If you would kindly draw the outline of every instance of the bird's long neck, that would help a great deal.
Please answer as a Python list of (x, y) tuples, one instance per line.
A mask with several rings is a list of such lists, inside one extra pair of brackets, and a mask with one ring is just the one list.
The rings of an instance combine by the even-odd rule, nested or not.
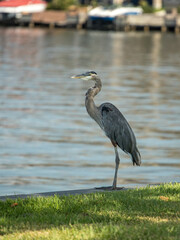
[(101, 90), (102, 85), (101, 80), (99, 77), (96, 77), (95, 83), (94, 87), (89, 88), (87, 92), (86, 91), (85, 105), (88, 113), (91, 117), (92, 118), (98, 123), (101, 128), (103, 128), (101, 120), (101, 115), (97, 107), (94, 102), (94, 98)]

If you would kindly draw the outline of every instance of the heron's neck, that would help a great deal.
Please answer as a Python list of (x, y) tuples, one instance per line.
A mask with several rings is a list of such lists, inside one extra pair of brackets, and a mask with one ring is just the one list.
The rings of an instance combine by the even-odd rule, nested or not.
[(85, 105), (88, 113), (90, 116), (92, 118), (99, 124), (102, 129), (101, 117), (100, 113), (97, 107), (94, 102), (94, 98), (101, 90), (102, 85), (101, 80), (99, 77), (97, 77), (95, 83), (94, 87), (89, 88), (87, 92), (86, 93)]
[(102, 86), (101, 79), (98, 77), (96, 77), (96, 79), (94, 87), (89, 88), (87, 92), (86, 93), (86, 98), (94, 98), (101, 90)]

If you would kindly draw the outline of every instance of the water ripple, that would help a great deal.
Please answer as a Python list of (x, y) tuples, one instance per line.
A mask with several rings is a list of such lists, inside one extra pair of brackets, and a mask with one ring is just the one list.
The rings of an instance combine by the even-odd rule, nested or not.
[(180, 181), (179, 169), (180, 165), (180, 110), (179, 106), (180, 100), (179, 90), (180, 86), (180, 61), (178, 49), (180, 49), (180, 36), (172, 34), (150, 33), (131, 33), (51, 30), (46, 29), (0, 28), (0, 117), (0, 190), (0, 194), (25, 193), (73, 189), (92, 187), (99, 185), (110, 185), (113, 179), (114, 169), (114, 152), (110, 142), (104, 135), (99, 128), (87, 115), (84, 105), (84, 95), (91, 83), (76, 81), (70, 78), (71, 75), (92, 69), (99, 73), (104, 81), (102, 91), (96, 98), (97, 105), (107, 101), (114, 103), (128, 119), (134, 130), (142, 157), (142, 164), (141, 168), (132, 166), (130, 158), (120, 150), (121, 161), (118, 180), (120, 185), (128, 186)]

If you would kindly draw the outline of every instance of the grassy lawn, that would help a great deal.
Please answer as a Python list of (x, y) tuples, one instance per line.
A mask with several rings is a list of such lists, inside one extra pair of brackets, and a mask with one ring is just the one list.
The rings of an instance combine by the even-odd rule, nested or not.
[(141, 240), (146, 239), (160, 240), (161, 239), (180, 239), (180, 184), (167, 184), (158, 186), (151, 188), (149, 187), (124, 191), (119, 191), (62, 197), (42, 197), (23, 199), (0, 201), (0, 239), (6, 240), (20, 239), (24, 240), (35, 239), (33, 240), (47, 239), (51, 240), (58, 239), (67, 240), (76, 239), (80, 239), (84, 240), (88, 239), (107, 240), (121, 239), (125, 240), (137, 239)]

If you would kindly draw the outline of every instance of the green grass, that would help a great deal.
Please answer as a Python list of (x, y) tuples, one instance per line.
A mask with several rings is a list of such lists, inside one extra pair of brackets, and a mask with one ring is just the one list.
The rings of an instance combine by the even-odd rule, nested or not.
[(124, 191), (119, 191), (62, 197), (43, 197), (23, 199), (0, 201), (0, 239), (5, 240), (11, 240), (16, 239), (27, 240), (31, 239), (38, 240), (42, 239), (57, 240), (61, 239), (63, 240), (80, 239), (115, 240), (150, 239), (180, 239), (180, 184), (167, 184), (158, 186), (151, 188), (149, 187)]

